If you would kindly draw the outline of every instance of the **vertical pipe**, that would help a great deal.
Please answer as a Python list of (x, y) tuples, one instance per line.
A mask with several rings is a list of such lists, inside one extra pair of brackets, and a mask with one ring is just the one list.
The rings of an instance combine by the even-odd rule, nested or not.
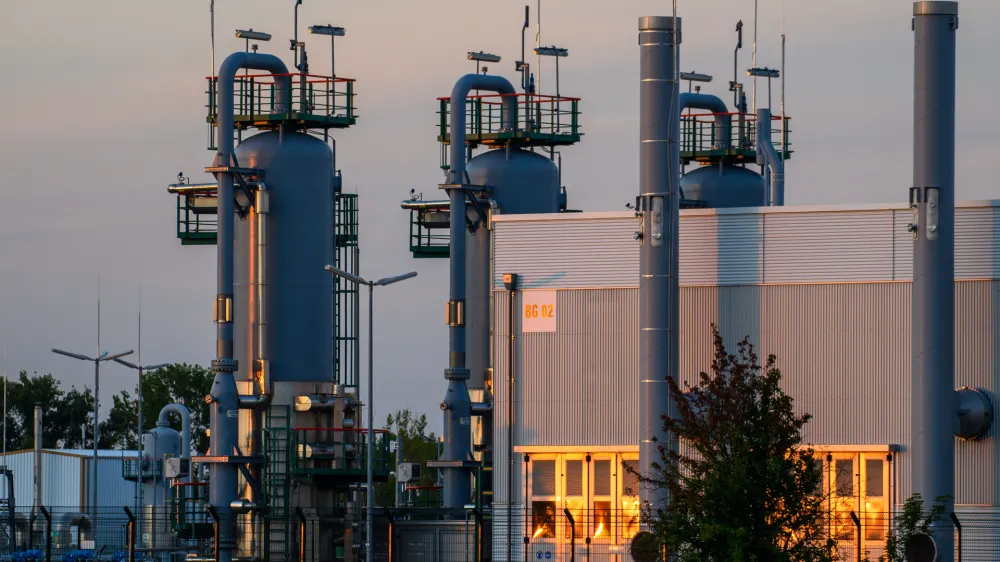
[(516, 275), (512, 275), (510, 289), (508, 293), (508, 330), (509, 334), (508, 353), (508, 370), (509, 374), (507, 398), (507, 443), (508, 465), (507, 490), (507, 562), (512, 562), (512, 529), (513, 489), (515, 464), (514, 451), (514, 427), (515, 375), (515, 345), (516, 339), (514, 321), (515, 317)]
[[(913, 26), (915, 42), (914, 101), (914, 172), (911, 204), (915, 205), (915, 229), (912, 296), (913, 378), (912, 412), (913, 490), (930, 503), (946, 495), (945, 512), (954, 511), (954, 433), (957, 428), (957, 396), (954, 389), (954, 201), (956, 30), (958, 26), (958, 2), (922, 1), (913, 4)], [(950, 525), (938, 521), (931, 529), (941, 561), (953, 561), (954, 539)]]
[[(466, 295), (466, 209), (465, 173), (466, 151), (466, 98), (472, 89), (494, 91), (503, 95), (503, 130), (514, 130), (517, 122), (517, 100), (513, 86), (503, 77), (471, 74), (460, 78), (453, 88), (451, 97), (450, 150), (451, 165), (450, 172), (450, 294), (447, 318), (449, 329), (449, 366), (444, 370), (448, 385), (442, 407), (444, 414), (444, 431), (445, 445), (441, 460), (465, 462), (471, 453), (471, 402), (466, 382), (471, 375), (466, 365), (465, 299)], [(460, 466), (441, 469), (444, 475), (443, 507), (459, 508), (465, 505), (471, 490), (471, 474), (468, 468)]]
[(124, 510), (128, 518), (127, 531), (127, 562), (135, 562), (135, 549), (136, 527), (136, 518), (133, 512), (125, 505)]
[[(217, 295), (215, 303), (216, 341), (216, 359), (211, 362), (215, 375), (210, 396), (210, 455), (231, 457), (235, 452), (238, 439), (238, 406), (239, 396), (235, 383), (234, 373), (239, 366), (233, 355), (233, 338), (234, 202), (233, 198), (234, 176), (228, 169), (217, 173), (218, 187)], [(237, 52), (227, 57), (220, 67), (218, 81), (217, 153), (214, 165), (226, 168), (234, 164), (234, 131), (233, 82), (238, 70), (245, 68), (269, 71), (281, 76), (276, 97), (276, 110), (281, 114), (290, 110), (291, 86), (286, 65), (279, 59), (271, 55)], [(216, 521), (216, 559), (220, 562), (230, 562), (235, 544), (235, 519), (229, 506), (237, 496), (237, 466), (231, 463), (212, 463), (211, 467), (210, 501)]]
[(42, 450), (43, 438), (43, 433), (42, 429), (43, 417), (41, 404), (36, 403), (34, 409), (34, 510), (37, 511), (43, 504), (43, 470), (42, 466), (43, 460)]
[[(677, 133), (679, 129), (679, 93), (674, 55), (681, 38), (681, 18), (648, 16), (639, 18), (640, 70), (640, 179), (638, 205), (642, 219), (642, 236), (640, 254), (640, 369), (639, 377), (640, 411), (640, 475), (651, 476), (652, 464), (660, 461), (659, 448), (661, 444), (676, 451), (676, 440), (664, 431), (661, 415), (675, 416), (666, 377), (675, 378), (679, 367), (678, 358), (678, 242), (679, 200), (678, 185), (680, 163)], [(640, 487), (641, 504), (654, 510), (664, 507), (667, 499), (664, 491)]]
[(368, 340), (369, 344), (368, 363), (369, 370), (368, 375), (368, 395), (367, 424), (367, 495), (366, 526), (366, 562), (373, 562), (374, 556), (373, 528), (374, 524), (374, 479), (373, 475), (374, 455), (374, 438), (375, 432), (374, 423), (373, 354), (373, 326), (374, 322), (373, 309), (373, 302), (374, 284), (368, 283), (369, 299), (369, 327)]

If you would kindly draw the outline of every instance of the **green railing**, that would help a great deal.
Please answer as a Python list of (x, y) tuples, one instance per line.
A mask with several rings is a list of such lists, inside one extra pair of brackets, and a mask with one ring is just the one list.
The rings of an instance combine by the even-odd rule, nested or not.
[[(367, 471), (367, 429), (330, 428), (294, 428), (294, 436), (292, 446), (292, 473), (301, 477), (341, 477), (347, 479), (365, 479)], [(373, 471), (376, 479), (380, 481), (386, 480), (395, 462), (395, 456), (391, 445), (396, 438), (384, 430), (375, 430)]]
[(448, 258), (450, 253), (450, 238), (447, 205), (439, 208), (414, 209), (410, 211), (410, 250), (414, 258)]
[(161, 459), (145, 458), (140, 459), (125, 459), (122, 463), (122, 477), (127, 480), (136, 480), (140, 478), (144, 479), (162, 478), (163, 474), (162, 469), (163, 463)]
[[(732, 157), (738, 160), (754, 160), (756, 155), (757, 120), (755, 115), (743, 113), (715, 114), (705, 113), (696, 114), (689, 113), (681, 116), (681, 140), (680, 147), (681, 157), (686, 160), (710, 160), (722, 157)], [(791, 157), (792, 151), (790, 136), (790, 117), (772, 116), (770, 129), (772, 141), (776, 151), (787, 159)], [(723, 149), (718, 137), (720, 131), (716, 124), (716, 118), (720, 115), (729, 116), (728, 146)], [(782, 143), (782, 129), (784, 129), (784, 143)]]
[(217, 217), (217, 199), (213, 190), (202, 193), (182, 193), (177, 195), (177, 238), (181, 240), (183, 245), (211, 245), (216, 243), (218, 222)]
[[(535, 94), (472, 95), (466, 99), (466, 142), (473, 144), (501, 144), (509, 142), (550, 146), (573, 144), (579, 141), (582, 135), (579, 122), (579, 98), (574, 98)], [(451, 98), (439, 98), (439, 142), (450, 143)], [(503, 125), (506, 117), (503, 102), (512, 96), (517, 99), (517, 114), (515, 130), (505, 129)]]
[[(234, 123), (237, 128), (255, 127), (260, 128), (276, 127), (281, 124), (290, 122), (303, 128), (332, 128), (347, 127), (356, 123), (354, 79), (303, 74), (248, 74), (236, 76), (234, 83)], [(208, 77), (208, 122), (214, 125), (217, 121), (217, 77)], [(291, 80), (291, 96), (289, 107), (283, 108), (278, 105), (278, 81)]]

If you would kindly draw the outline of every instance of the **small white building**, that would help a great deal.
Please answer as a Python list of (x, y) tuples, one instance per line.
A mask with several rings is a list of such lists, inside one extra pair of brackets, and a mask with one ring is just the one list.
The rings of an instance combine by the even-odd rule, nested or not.
[[(43, 449), (42, 454), (42, 505), (64, 511), (74, 510), (88, 512), (91, 506), (91, 492), (92, 480), (95, 476), (93, 450)], [(135, 505), (136, 483), (124, 478), (125, 460), (137, 458), (136, 451), (99, 450), (96, 474), (98, 489), (98, 507), (103, 510)], [(14, 478), (15, 503), (19, 512), (26, 513), (34, 503), (34, 451), (29, 449), (0, 454), (0, 464), (12, 470)], [(7, 488), (5, 482), (0, 488), (0, 497), (7, 498)]]

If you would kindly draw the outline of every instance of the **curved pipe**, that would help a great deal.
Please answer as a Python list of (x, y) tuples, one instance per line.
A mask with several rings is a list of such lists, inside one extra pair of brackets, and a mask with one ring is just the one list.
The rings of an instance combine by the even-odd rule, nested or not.
[[(232, 315), (234, 259), (234, 207), (233, 194), (234, 178), (231, 172), (217, 172), (217, 293), (215, 306), (217, 338), (216, 360), (212, 362), (215, 373), (212, 390), (210, 452), (214, 455), (229, 455), (235, 449), (238, 430), (238, 417), (229, 417), (229, 413), (239, 409), (239, 396), (233, 373), (239, 366), (233, 357), (233, 319)], [(220, 67), (217, 80), (217, 145), (216, 166), (228, 167), (234, 163), (233, 129), (234, 125), (234, 80), (238, 70), (249, 69), (268, 71), (277, 75), (276, 112), (289, 113), (291, 106), (291, 79), (286, 65), (274, 55), (240, 52), (228, 56)], [(217, 529), (223, 540), (216, 553), (220, 562), (229, 562), (232, 558), (235, 521), (230, 512), (230, 503), (237, 498), (237, 465), (216, 463), (211, 468), (210, 503), (221, 513)]]
[(191, 418), (189, 410), (183, 405), (179, 404), (167, 404), (161, 410), (157, 422), (157, 426), (162, 427), (169, 427), (169, 413), (176, 413), (182, 418), (182, 430), (181, 434), (182, 444), (181, 454), (180, 458), (190, 461), (191, 437)]
[[(456, 313), (449, 321), (449, 367), (444, 371), (448, 385), (444, 402), (444, 425), (445, 443), (441, 460), (465, 461), (471, 451), (471, 432), (468, 420), (471, 415), (471, 403), (466, 382), (469, 377), (465, 359), (464, 301), (466, 296), (466, 192), (460, 188), (451, 188), (449, 192), (450, 202), (450, 296), (449, 309)], [(511, 82), (499, 76), (471, 74), (461, 77), (456, 83), (451, 93), (450, 154), (451, 162), (449, 183), (460, 186), (465, 183), (466, 147), (466, 98), (472, 89), (496, 92), (502, 95), (503, 129), (511, 132), (517, 125), (517, 101), (516, 92)], [(466, 468), (444, 468), (444, 507), (457, 508), (465, 505), (471, 485), (471, 475)]]
[[(234, 78), (239, 70), (248, 69), (269, 71), (279, 76), (277, 80), (276, 109), (281, 114), (290, 110), (291, 82), (286, 65), (278, 58), (272, 55), (252, 53), (233, 53), (226, 58), (220, 68), (217, 80), (217, 142), (218, 150), (215, 163), (218, 167), (231, 165), (234, 149), (233, 132), (234, 122)], [(233, 192), (233, 175), (228, 172), (218, 173), (218, 226), (217, 263), (218, 271), (217, 288), (218, 298), (231, 299), (233, 292), (233, 215), (234, 211)], [(217, 357), (229, 364), (232, 360), (232, 320), (217, 322)]]
[(693, 93), (681, 93), (679, 97), (681, 111), (689, 108), (710, 111), (714, 114), (715, 121), (716, 143), (715, 148), (723, 150), (728, 149), (731, 136), (731, 119), (728, 108), (723, 100), (713, 95)]
[[(771, 178), (770, 205), (784, 206), (784, 188), (783, 163), (771, 141), (770, 129), (771, 113), (769, 109), (758, 109), (756, 118), (757, 132), (756, 130), (758, 163), (768, 168)], [(760, 161), (763, 154), (763, 162)]]

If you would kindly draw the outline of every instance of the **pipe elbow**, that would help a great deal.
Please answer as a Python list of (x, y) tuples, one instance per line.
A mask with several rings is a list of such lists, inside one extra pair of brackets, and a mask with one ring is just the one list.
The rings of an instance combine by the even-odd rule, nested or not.
[(181, 459), (190, 459), (191, 439), (191, 417), (190, 412), (183, 404), (167, 404), (161, 410), (158, 417), (157, 425), (162, 426), (169, 426), (169, 413), (177, 413), (182, 419), (182, 442)]
[(270, 403), (271, 399), (270, 395), (262, 395), (258, 396), (252, 395), (239, 395), (239, 406), (241, 409), (264, 410)]

